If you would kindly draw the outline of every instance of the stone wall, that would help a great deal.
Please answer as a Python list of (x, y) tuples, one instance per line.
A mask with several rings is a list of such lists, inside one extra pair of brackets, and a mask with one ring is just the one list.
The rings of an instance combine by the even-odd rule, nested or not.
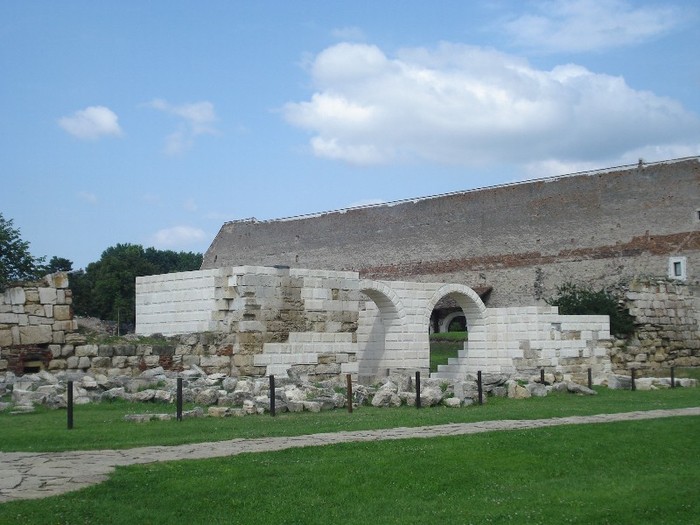
[[(467, 319), (469, 339), (460, 355), (438, 370), (436, 377), (461, 379), (480, 370), (486, 373), (517, 375), (533, 374), (543, 367), (548, 371), (579, 379), (590, 366), (598, 377), (609, 372), (609, 322), (607, 316), (562, 316), (553, 307), (513, 307), (505, 309), (487, 309), (477, 293), (465, 285), (437, 283), (362, 280), (356, 272), (346, 272), (245, 266), (219, 269), (218, 276), (204, 270), (215, 289), (208, 291), (195, 287), (189, 292), (183, 282), (202, 283), (193, 272), (143, 278), (137, 281), (137, 332), (144, 336), (154, 331), (174, 336), (190, 324), (178, 324), (178, 315), (202, 307), (201, 297), (215, 297), (214, 308), (207, 321), (216, 333), (225, 335), (227, 344), (208, 352), (176, 349), (174, 366), (196, 365), (243, 375), (284, 375), (290, 368), (299, 374), (327, 375), (351, 373), (367, 384), (393, 373), (429, 372), (430, 350), (428, 335), (431, 315), (439, 301), (449, 299), (459, 306)], [(168, 368), (161, 355), (125, 356), (132, 367), (139, 361), (149, 368), (158, 364)], [(141, 323), (140, 314), (146, 306), (148, 323)], [(196, 315), (205, 319), (204, 310)]]
[(73, 319), (72, 304), (72, 295), (66, 273), (61, 272), (49, 275), (39, 281), (19, 284), (6, 289), (0, 299), (0, 370), (9, 370), (22, 374), (26, 368), (46, 367), (53, 356), (52, 349), (60, 354), (62, 346), (69, 342), (73, 333), (77, 328), (77, 322)]
[[(307, 357), (324, 353), (342, 353), (348, 334), (352, 343), (357, 324), (359, 291), (359, 281), (355, 272), (241, 266), (196, 272), (188, 272), (136, 278), (136, 333), (142, 335), (157, 333), (171, 335), (193, 332), (212, 332), (229, 334), (231, 365), (245, 375), (264, 375), (271, 361), (254, 357), (263, 353), (265, 345), (288, 343), (291, 333), (325, 334), (325, 348), (319, 350), (317, 336), (299, 337), (293, 347), (295, 354)], [(315, 360), (304, 359), (298, 364), (315, 365)], [(332, 349), (337, 341), (340, 346), (336, 352)], [(217, 356), (221, 362), (228, 356)], [(271, 352), (278, 352), (272, 345)], [(344, 369), (353, 368), (347, 364)]]
[(358, 208), (272, 221), (241, 220), (224, 224), (205, 255), (202, 269), (242, 264), (275, 265), (358, 271), (363, 278), (458, 283), (474, 288), (493, 287), (487, 306), (500, 307), (544, 305), (544, 299), (554, 294), (556, 287), (566, 281), (585, 282), (595, 287), (612, 285), (641, 275), (667, 276), (670, 257), (685, 256), (685, 282), (700, 284), (700, 157), (673, 161), (637, 165)]
[(673, 281), (661, 279), (641, 279), (632, 282), (625, 292), (626, 300), (630, 313), (635, 319), (636, 330), (634, 335), (629, 341), (616, 341), (612, 353), (611, 358), (615, 373), (629, 373), (630, 368), (649, 372), (673, 366), (682, 367), (700, 367), (700, 288)]

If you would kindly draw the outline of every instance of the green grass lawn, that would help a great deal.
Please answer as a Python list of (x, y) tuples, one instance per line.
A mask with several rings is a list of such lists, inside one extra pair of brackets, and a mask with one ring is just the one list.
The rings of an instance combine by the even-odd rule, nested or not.
[(457, 357), (459, 350), (463, 347), (463, 343), (446, 341), (442, 341), (438, 342), (431, 342), (430, 347), (430, 371), (435, 373), (438, 369), (438, 365), (447, 364), (449, 359)]
[(700, 417), (679, 417), (670, 419), (547, 428), (535, 430), (494, 432), (478, 435), (347, 444), (244, 455), (219, 459), (175, 462), (119, 468), (107, 482), (81, 491), (42, 500), (11, 502), (0, 505), (0, 524), (209, 524), (435, 524), (501, 523), (670, 524), (698, 523), (700, 512)]
[(467, 332), (444, 332), (442, 333), (435, 333), (430, 335), (430, 372), (436, 372), (439, 364), (447, 364), (450, 357), (457, 357), (459, 349), (462, 349), (467, 338)]
[(0, 451), (51, 451), (107, 449), (154, 445), (168, 445), (239, 438), (300, 435), (322, 432), (416, 426), (503, 419), (530, 419), (696, 406), (700, 406), (700, 388), (634, 392), (597, 388), (599, 395), (586, 397), (569, 394), (553, 394), (547, 397), (516, 400), (490, 397), (485, 405), (458, 409), (442, 407), (425, 408), (405, 407), (393, 409), (365, 407), (358, 408), (351, 414), (342, 409), (320, 413), (301, 413), (239, 417), (191, 419), (183, 421), (153, 421), (146, 423), (125, 422), (121, 419), (128, 413), (164, 412), (175, 413), (175, 405), (140, 404), (118, 401), (109, 403), (75, 406), (74, 429), (66, 430), (66, 410), (38, 409), (34, 414), (12, 415), (7, 412), (0, 412)]

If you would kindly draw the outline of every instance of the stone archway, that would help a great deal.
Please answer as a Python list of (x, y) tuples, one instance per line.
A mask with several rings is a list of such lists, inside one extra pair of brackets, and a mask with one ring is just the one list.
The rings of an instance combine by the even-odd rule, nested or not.
[[(439, 333), (448, 332), (451, 324), (455, 319), (459, 319), (461, 317), (466, 317), (462, 311), (456, 311), (446, 315), (441, 321), (440, 319), (439, 328)], [(465, 322), (466, 325), (466, 319)]]
[(458, 304), (466, 318), (469, 336), (463, 347), (456, 358), (450, 358), (449, 363), (438, 367), (438, 371), (431, 375), (438, 377), (447, 377), (448, 374), (463, 373), (464, 366), (467, 356), (472, 353), (481, 351), (485, 340), (485, 325), (484, 320), (486, 311), (486, 307), (477, 293), (467, 286), (458, 284), (446, 284), (437, 289), (427, 303), (424, 313), (424, 319), (425, 327), (429, 326), (431, 313), (438, 302), (444, 298), (448, 297)]
[(396, 353), (400, 341), (407, 331), (406, 322), (406, 313), (403, 303), (394, 290), (382, 282), (377, 281), (363, 280), (360, 284), (360, 292), (369, 298), (359, 315), (357, 338), (359, 348), (358, 357), (358, 375), (363, 378), (385, 376), (390, 369), (396, 368), (398, 357)]

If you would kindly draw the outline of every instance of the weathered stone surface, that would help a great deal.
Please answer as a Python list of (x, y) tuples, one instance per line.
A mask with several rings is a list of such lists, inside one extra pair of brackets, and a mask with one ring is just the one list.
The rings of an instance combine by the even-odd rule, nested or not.
[(134, 393), (132, 399), (138, 402), (143, 402), (152, 401), (156, 394), (156, 390), (152, 389), (147, 389), (142, 391)]
[(236, 388), (237, 382), (238, 384), (238, 379), (235, 377), (227, 377), (223, 379), (222, 384), (222, 388), (228, 392), (233, 392)]
[(212, 417), (219, 417), (219, 418), (228, 416), (230, 412), (228, 407), (216, 406), (210, 406), (207, 410), (207, 414)]
[(380, 388), (375, 394), (372, 400), (371, 405), (377, 407), (396, 407), (401, 406), (401, 400), (397, 393), (390, 388)]
[(526, 386), (532, 397), (546, 397), (547, 393), (547, 389), (545, 384), (529, 382)]
[(20, 343), (24, 345), (46, 344), (53, 342), (51, 325), (38, 325), (36, 326), (20, 326), (19, 329)]
[(158, 390), (157, 389), (152, 401), (156, 402), (165, 403), (169, 403), (173, 402), (174, 396), (170, 391), (162, 390)]
[(55, 288), (47, 287), (43, 287), (38, 289), (40, 302), (43, 304), (55, 305), (57, 302), (57, 291)]
[(627, 390), (631, 389), (631, 377), (627, 376), (614, 375), (610, 374), (607, 379), (607, 384), (608, 388), (613, 389), (623, 389)]
[(568, 391), (575, 394), (586, 395), (597, 395), (596, 391), (579, 384), (571, 382), (567, 382), (566, 385)]
[(217, 389), (209, 388), (202, 391), (195, 395), (195, 401), (197, 404), (208, 405), (215, 405), (219, 396)]
[(514, 381), (508, 381), (508, 397), (514, 399), (525, 399), (531, 397), (531, 392), (525, 386), (521, 385)]
[(115, 399), (119, 399), (132, 400), (132, 395), (127, 393), (124, 387), (118, 387), (114, 388), (104, 391), (101, 395), (101, 399), (107, 401)]
[(420, 394), (421, 404), (423, 406), (435, 406), (439, 404), (442, 400), (443, 396), (442, 390), (438, 387), (427, 387), (422, 389)]
[(142, 423), (150, 421), (152, 417), (152, 414), (126, 414), (123, 418), (124, 421), (135, 422)]
[(7, 304), (18, 305), (24, 305), (26, 301), (26, 295), (24, 289), (20, 287), (12, 287), (5, 290), (4, 295), (4, 300)]
[(453, 408), (457, 408), (461, 407), (462, 404), (460, 399), (455, 397), (451, 398), (448, 398), (443, 400), (443, 404), (447, 407)]
[(310, 412), (314, 412), (315, 413), (320, 412), (322, 408), (322, 404), (318, 402), (312, 401), (303, 401), (302, 404), (304, 409)]
[(9, 329), (0, 329), (0, 347), (9, 346), (13, 344), (12, 331)]

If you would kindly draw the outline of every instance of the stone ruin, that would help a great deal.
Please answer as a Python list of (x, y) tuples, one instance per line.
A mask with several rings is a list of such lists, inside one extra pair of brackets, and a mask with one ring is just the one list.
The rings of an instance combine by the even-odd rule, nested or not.
[[(553, 390), (594, 393), (581, 386), (590, 368), (594, 383), (629, 389), (629, 378), (611, 373), (623, 367), (656, 369), (660, 364), (697, 365), (697, 332), (692, 317), (680, 315), (696, 299), (673, 284), (654, 283), (636, 284), (629, 293), (635, 295), (641, 335), (621, 352), (610, 337), (608, 316), (564, 316), (552, 307), (486, 308), (475, 291), (457, 284), (362, 280), (356, 273), (245, 266), (137, 278), (137, 334), (118, 344), (94, 344), (78, 332), (66, 273), (49, 275), (44, 280), (6, 289), (0, 304), (0, 397), (11, 392), (15, 411), (30, 410), (32, 405), (65, 406), (66, 381), (74, 381), (74, 397), (78, 403), (119, 398), (134, 401), (172, 402), (177, 377), (186, 378), (186, 400), (210, 407), (212, 415), (260, 413), (270, 408), (266, 375), (278, 377), (278, 406), (283, 410), (315, 410), (343, 406), (346, 398), (339, 394), (349, 373), (356, 385), (354, 403), (387, 406), (416, 403), (415, 371), (424, 377), (420, 394), (424, 405), (464, 406), (476, 401), (476, 371), (483, 371), (485, 393), (522, 397), (544, 395)], [(428, 328), (432, 309), (445, 297), (459, 305), (467, 318), (469, 337), (457, 356), (430, 375)], [(670, 379), (638, 378), (638, 389), (669, 388)], [(685, 321), (678, 327), (685, 340), (668, 345), (671, 319)], [(662, 336), (653, 336), (653, 323), (662, 323)], [(694, 386), (694, 380), (678, 380), (673, 386)], [(660, 306), (673, 305), (674, 316)]]
[(136, 333), (172, 335), (208, 332), (230, 334), (231, 352), (222, 362), (247, 375), (285, 375), (290, 367), (315, 367), (322, 363), (322, 356), (335, 356), (328, 369), (334, 373), (352, 374), (361, 384), (399, 372), (410, 374), (419, 371), (427, 377), (429, 373), (429, 328), (431, 312), (441, 299), (449, 298), (459, 305), (466, 316), (469, 336), (458, 356), (431, 376), (440, 379), (461, 379), (480, 370), (486, 373), (512, 375), (535, 375), (541, 369), (573, 379), (584, 380), (590, 367), (597, 378), (611, 373), (609, 320), (607, 316), (561, 316), (556, 307), (487, 308), (474, 290), (459, 284), (364, 280), (355, 272), (244, 266), (136, 278)]

